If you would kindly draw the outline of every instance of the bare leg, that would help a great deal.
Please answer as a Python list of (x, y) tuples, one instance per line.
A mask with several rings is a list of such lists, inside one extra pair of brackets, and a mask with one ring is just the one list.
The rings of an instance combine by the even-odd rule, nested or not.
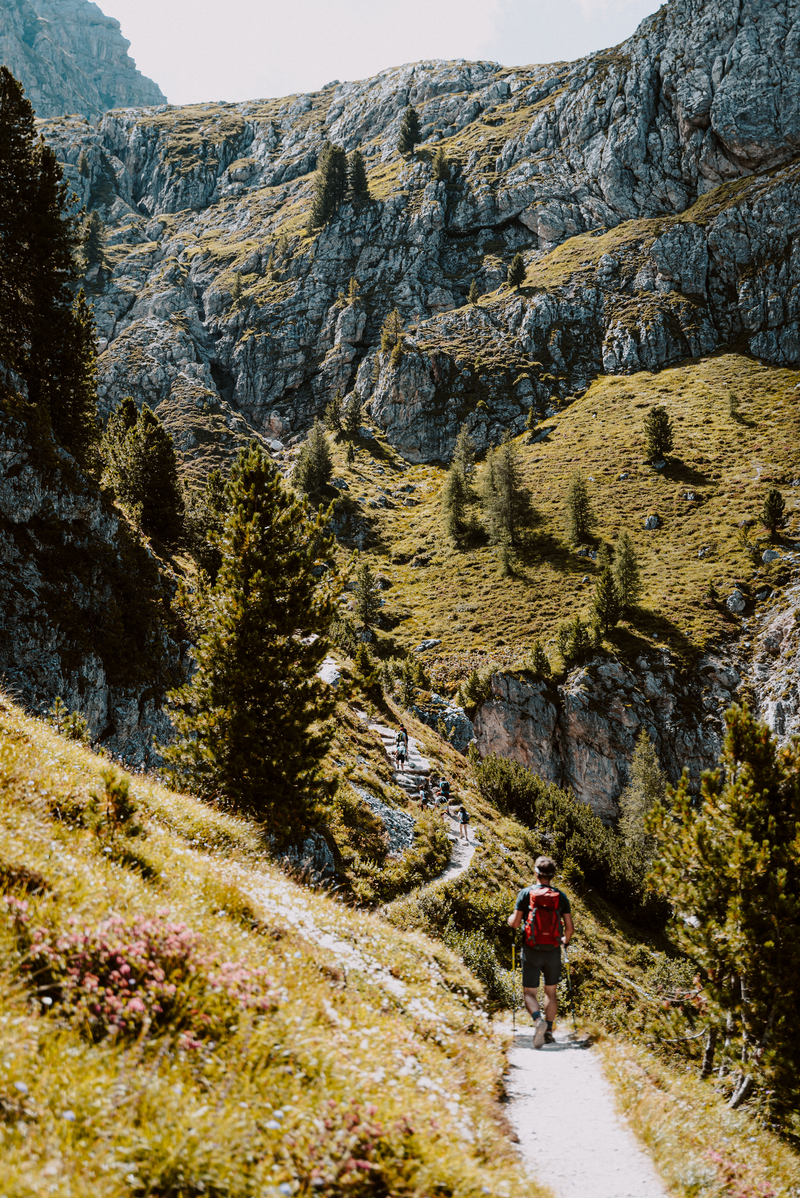
[(523, 988), (523, 996), (524, 1004), (529, 1014), (533, 1015), (535, 1012), (539, 1012), (540, 1008), (537, 995), (537, 990), (534, 988)]
[(551, 1023), (555, 1021), (557, 1014), (557, 986), (544, 985), (545, 997), (545, 1017)]

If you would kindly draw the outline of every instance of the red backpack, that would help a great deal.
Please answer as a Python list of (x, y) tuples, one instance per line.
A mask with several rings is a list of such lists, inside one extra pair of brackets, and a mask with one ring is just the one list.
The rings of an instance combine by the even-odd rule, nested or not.
[(555, 947), (561, 944), (561, 923), (558, 911), (560, 896), (559, 891), (547, 885), (537, 889), (531, 888), (529, 892), (529, 911), (524, 926), (524, 944), (530, 947)]

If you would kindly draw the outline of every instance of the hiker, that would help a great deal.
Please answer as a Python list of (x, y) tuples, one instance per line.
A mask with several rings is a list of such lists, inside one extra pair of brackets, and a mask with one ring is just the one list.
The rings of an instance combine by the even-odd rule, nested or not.
[(406, 743), (406, 739), (404, 735), (404, 731), (401, 727), (396, 736), (395, 754), (397, 770), (403, 771), (407, 752)]
[[(536, 879), (534, 885), (521, 890), (517, 898), (514, 911), (508, 918), (508, 924), (513, 930), (523, 924), (522, 971), (523, 997), (526, 1008), (534, 1023), (534, 1048), (539, 1049), (546, 1043), (554, 1043), (552, 1030), (557, 1012), (557, 987), (562, 971), (561, 945), (568, 946), (574, 932), (569, 900), (565, 894), (551, 885), (557, 866), (551, 857), (539, 856), (534, 863)], [(543, 1018), (539, 1005), (537, 994), (541, 973), (544, 977), (545, 1009)]]
[(450, 783), (444, 778), (440, 779), (438, 788), (440, 796), (445, 803), (448, 803), (450, 799)]
[(469, 815), (465, 807), (462, 805), (459, 816), (460, 832), (461, 839), (463, 839), (469, 842), (468, 828), (469, 822)]

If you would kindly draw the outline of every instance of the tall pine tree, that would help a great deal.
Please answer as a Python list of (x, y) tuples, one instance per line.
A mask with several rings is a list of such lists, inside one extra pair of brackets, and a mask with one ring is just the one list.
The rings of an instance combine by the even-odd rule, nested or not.
[(622, 615), (628, 614), (635, 605), (641, 593), (642, 587), (640, 567), (633, 542), (627, 532), (622, 532), (618, 540), (612, 567), (614, 579), (621, 606)]
[(178, 739), (165, 752), (179, 780), (201, 795), (218, 799), (265, 822), (275, 847), (299, 840), (318, 820), (319, 805), (329, 788), (319, 769), (330, 738), (320, 724), (334, 709), (333, 691), (316, 674), (329, 646), (326, 640), (338, 596), (338, 577), (315, 578), (312, 571), (317, 557), (331, 552), (332, 544), (326, 533), (327, 516), (312, 513), (306, 502), (285, 485), (264, 451), (255, 444), (240, 453), (226, 491), (230, 511), (221, 542), (222, 563), (215, 586), (207, 592), (203, 622), (205, 629), (196, 650), (197, 670), (190, 683), (171, 694)]
[(74, 284), (78, 274), (76, 258), (83, 239), (83, 231), (54, 151), (35, 135), (33, 111), (20, 84), (5, 67), (0, 67), (0, 357), (22, 378), (27, 388), (29, 403), (43, 424), (52, 426), (55, 438), (83, 463), (88, 463), (98, 435), (94, 386), (94, 337), (90, 310), (83, 299), (74, 300)]
[(333, 463), (329, 444), (323, 426), (316, 418), (307, 440), (302, 447), (294, 472), (293, 481), (299, 490), (310, 496), (319, 496), (330, 480), (333, 470)]
[(127, 396), (110, 418), (102, 444), (105, 482), (123, 505), (138, 513), (143, 531), (168, 543), (174, 542), (181, 533), (184, 510), (183, 493), (178, 474), (176, 454), (171, 436), (146, 404), (137, 415), (134, 401)]
[(491, 537), (495, 543), (507, 542), (513, 545), (517, 543), (523, 529), (531, 524), (534, 515), (530, 494), (524, 483), (518, 446), (509, 439), (488, 455), (483, 480), (483, 503)]

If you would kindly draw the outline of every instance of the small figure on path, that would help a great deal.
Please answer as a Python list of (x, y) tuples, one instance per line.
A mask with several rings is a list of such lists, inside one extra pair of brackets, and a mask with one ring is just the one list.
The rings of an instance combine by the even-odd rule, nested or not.
[[(574, 932), (569, 900), (565, 894), (551, 885), (557, 866), (551, 857), (541, 856), (536, 859), (534, 866), (536, 877), (535, 884), (520, 891), (516, 901), (514, 912), (508, 917), (508, 924), (513, 930), (523, 924), (522, 977), (524, 1003), (534, 1023), (534, 1047), (539, 1049), (546, 1043), (554, 1042), (552, 1030), (557, 1011), (557, 987), (562, 972), (561, 945), (568, 946)], [(545, 1010), (543, 1018), (537, 996), (541, 973), (544, 978)]]
[(468, 842), (469, 842), (468, 826), (469, 824), (469, 815), (465, 807), (462, 805), (459, 816), (460, 832), (460, 837)]
[(403, 771), (407, 753), (407, 744), (404, 729), (401, 728), (396, 735), (396, 743), (395, 752), (396, 762), (398, 770)]

